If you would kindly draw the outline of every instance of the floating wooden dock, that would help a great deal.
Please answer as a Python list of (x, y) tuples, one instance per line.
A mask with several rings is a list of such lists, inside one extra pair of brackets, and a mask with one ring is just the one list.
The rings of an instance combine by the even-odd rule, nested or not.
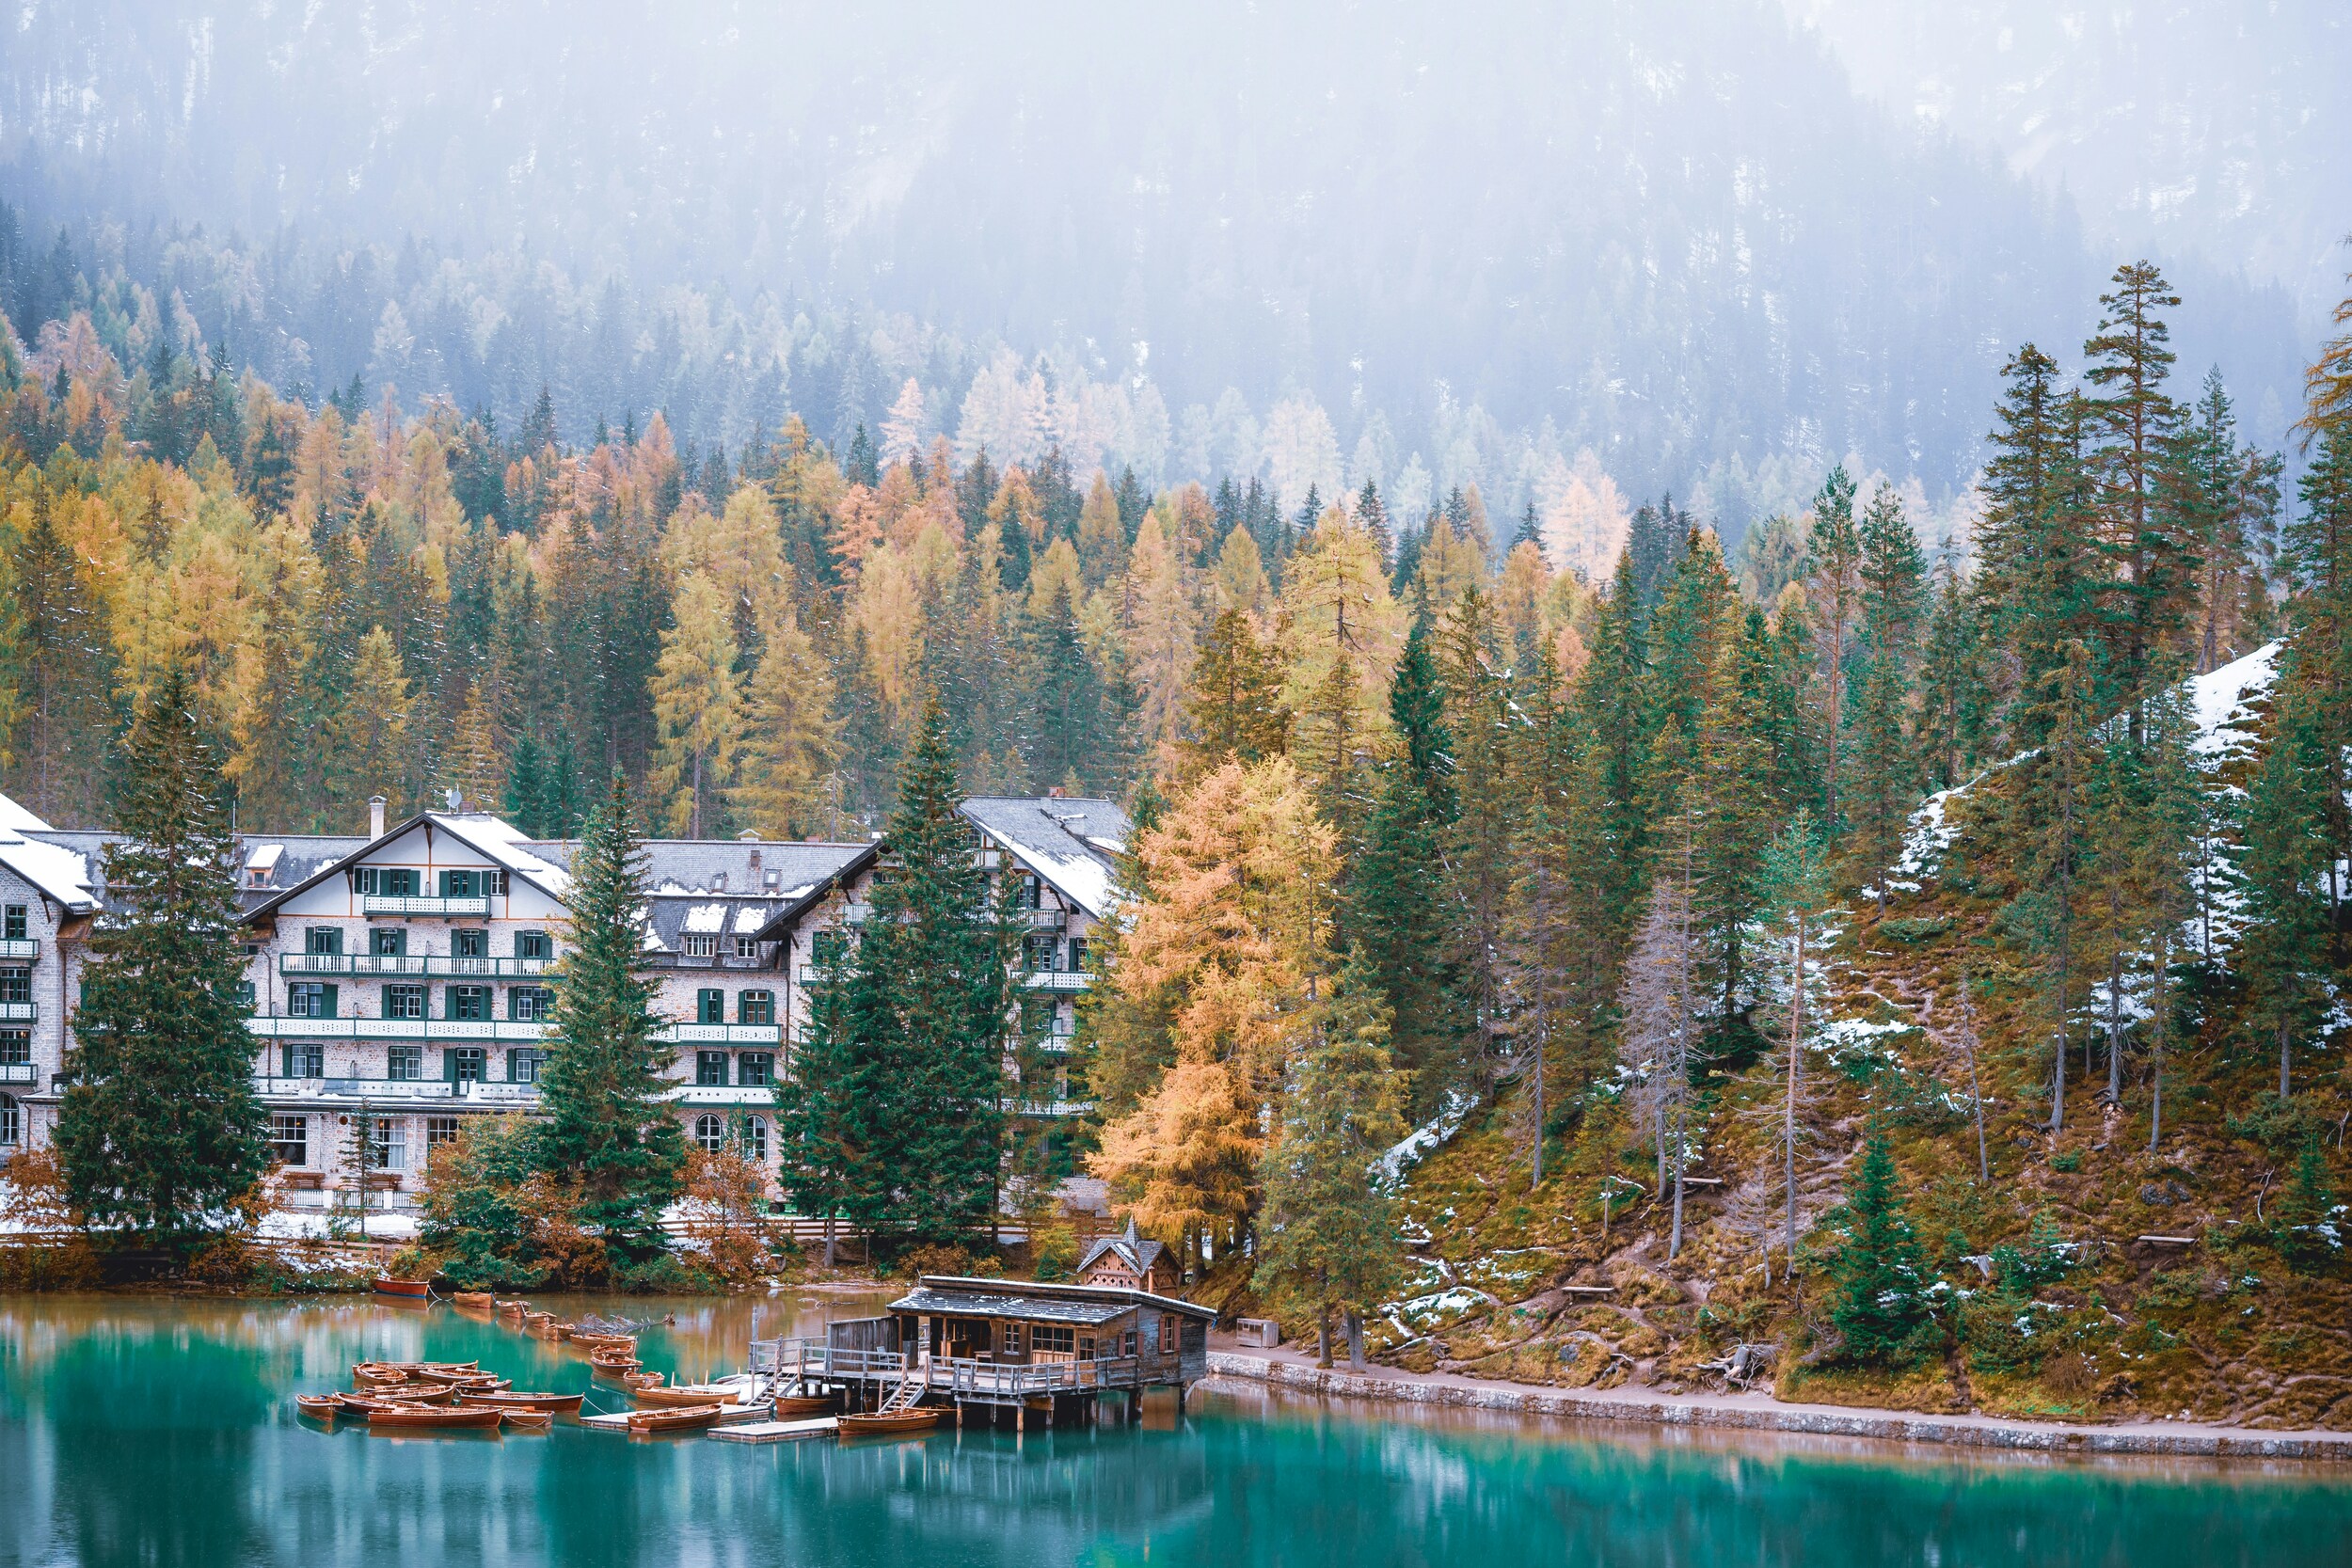
[(770, 1444), (837, 1436), (839, 1420), (833, 1416), (789, 1421), (746, 1421), (709, 1430), (706, 1435), (720, 1441), (747, 1444)]
[[(579, 1418), (579, 1425), (592, 1430), (628, 1433), (630, 1416), (644, 1412), (618, 1412), (610, 1414), (585, 1415)], [(723, 1423), (756, 1423), (772, 1413), (772, 1406), (766, 1403), (749, 1405), (721, 1405), (719, 1420)]]

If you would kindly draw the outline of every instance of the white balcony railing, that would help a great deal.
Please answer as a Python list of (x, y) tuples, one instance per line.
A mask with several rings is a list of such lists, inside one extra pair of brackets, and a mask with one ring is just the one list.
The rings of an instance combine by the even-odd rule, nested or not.
[(28, 1001), (0, 1001), (0, 1022), (27, 1022), (35, 1021), (38, 1015), (37, 1004)]
[(279, 970), (285, 975), (423, 976), (527, 978), (548, 975), (556, 968), (556, 959), (462, 957), (445, 954), (401, 955), (280, 954)]
[(312, 1040), (357, 1039), (430, 1040), (455, 1043), (503, 1044), (537, 1044), (543, 1039), (548, 1026), (542, 1022), (421, 1020), (369, 1018), (313, 1018), (270, 1015), (248, 1019), (248, 1030), (259, 1038)]
[(1025, 976), (1024, 983), (1028, 990), (1071, 992), (1090, 990), (1091, 977), (1089, 972), (1079, 970), (1033, 971)]
[(40, 1081), (39, 1064), (28, 1062), (0, 1062), (0, 1084), (16, 1085), (37, 1085)]
[(30, 960), (38, 958), (40, 950), (39, 939), (23, 938), (0, 939), (0, 959), (14, 960)]
[(364, 915), (423, 916), (466, 916), (487, 917), (491, 899), (486, 895), (365, 895), (360, 900)]
[(465, 1101), (480, 1104), (529, 1104), (538, 1100), (539, 1086), (534, 1083), (513, 1083), (485, 1080), (397, 1079), (345, 1077), (302, 1078), (256, 1072), (254, 1080), (257, 1091), (275, 1100), (299, 1099), (383, 1105), (409, 1102)]

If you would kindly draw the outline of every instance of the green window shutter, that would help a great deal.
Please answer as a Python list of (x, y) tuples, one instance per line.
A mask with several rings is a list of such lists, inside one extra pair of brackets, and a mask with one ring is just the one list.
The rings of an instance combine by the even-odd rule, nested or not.
[(457, 1058), (454, 1049), (445, 1048), (442, 1053), (443, 1078), (445, 1082), (455, 1083)]
[(337, 1010), (338, 986), (326, 983), (319, 988), (318, 1016), (331, 1019), (339, 1016)]
[(281, 1048), (281, 1076), (291, 1078), (294, 1076), (294, 1050), (292, 1043), (282, 1043)]

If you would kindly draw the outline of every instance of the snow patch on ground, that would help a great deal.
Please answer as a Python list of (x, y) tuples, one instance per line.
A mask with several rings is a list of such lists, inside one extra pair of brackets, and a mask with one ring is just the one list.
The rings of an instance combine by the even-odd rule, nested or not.
[(1438, 1115), (1418, 1128), (1386, 1152), (1373, 1164), (1373, 1174), (1384, 1187), (1393, 1190), (1407, 1171), (1447, 1142), (1457, 1132), (1477, 1102), (1475, 1098), (1456, 1092), (1451, 1095)]

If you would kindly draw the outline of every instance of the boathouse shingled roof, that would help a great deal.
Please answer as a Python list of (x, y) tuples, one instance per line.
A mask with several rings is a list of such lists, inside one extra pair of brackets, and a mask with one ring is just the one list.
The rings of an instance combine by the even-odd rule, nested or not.
[(915, 1291), (890, 1305), (889, 1311), (976, 1316), (1080, 1323), (1104, 1323), (1134, 1307), (1147, 1306), (1208, 1321), (1216, 1317), (1214, 1307), (1133, 1289), (982, 1277), (924, 1275)]
[(1077, 1267), (1081, 1275), (1104, 1254), (1115, 1252), (1138, 1279), (1144, 1277), (1151, 1266), (1166, 1250), (1162, 1243), (1139, 1237), (1131, 1216), (1124, 1233), (1098, 1238), (1089, 1248)]

